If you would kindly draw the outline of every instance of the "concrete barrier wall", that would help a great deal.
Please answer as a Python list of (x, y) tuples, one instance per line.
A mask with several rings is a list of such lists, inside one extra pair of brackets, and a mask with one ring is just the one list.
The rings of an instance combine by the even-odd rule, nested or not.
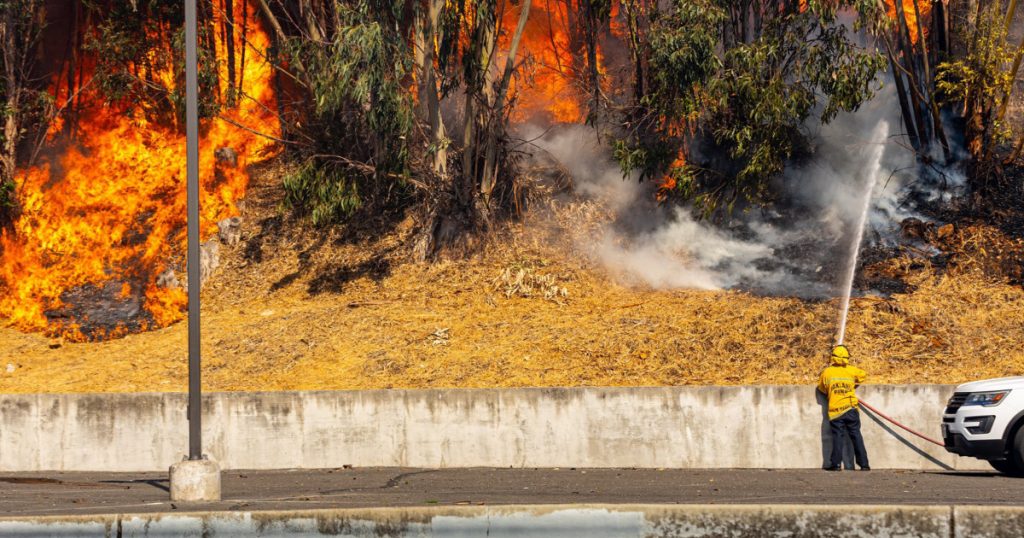
[[(475, 466), (522, 467), (820, 468), (830, 447), (823, 401), (810, 386), (726, 387), (394, 390), (315, 392), (213, 393), (204, 396), (204, 449), (226, 469), (320, 468), (345, 466), (471, 467)], [(0, 471), (64, 470), (123, 471), (164, 470), (187, 451), (186, 395), (178, 394), (0, 394)], [(879, 425), (864, 414), (862, 423), (873, 468), (934, 469), (987, 469), (985, 462), (952, 456), (939, 447)], [(866, 401), (915, 429), (937, 438), (944, 404), (953, 387), (933, 385), (875, 386), (858, 389)]]

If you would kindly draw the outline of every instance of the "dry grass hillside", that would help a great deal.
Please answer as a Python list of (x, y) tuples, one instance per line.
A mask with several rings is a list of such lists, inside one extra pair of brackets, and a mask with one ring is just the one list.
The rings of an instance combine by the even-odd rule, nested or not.
[[(323, 232), (281, 216), (276, 170), (266, 170), (253, 182), (243, 214), (242, 243), (222, 251), (222, 265), (203, 292), (204, 387), (208, 390), (259, 390), (616, 385), (620, 386), (706, 384), (812, 384), (826, 357), (836, 324), (836, 301), (808, 301), (720, 291), (661, 291), (623, 286), (599, 267), (572, 252), (572, 246), (594, 230), (586, 224), (600, 218), (600, 207), (569, 203), (554, 209), (554, 217), (531, 217), (501, 233), (474, 257), (426, 264), (410, 263), (404, 245), (414, 226), (411, 220), (396, 222), (383, 239), (371, 240), (355, 231)], [(954, 383), (974, 378), (1024, 373), (1024, 359), (1019, 351), (1024, 335), (1024, 291), (1019, 282), (1022, 242), (986, 224), (964, 222), (953, 229), (921, 231), (942, 248), (956, 253), (943, 268), (898, 253), (870, 264), (864, 274), (898, 277), (909, 291), (886, 298), (855, 298), (847, 338), (858, 362), (876, 383)], [(186, 325), (180, 323), (165, 329), (100, 343), (65, 343), (53, 349), (47, 337), (0, 327), (0, 392), (85, 392), (180, 391), (186, 388)]]

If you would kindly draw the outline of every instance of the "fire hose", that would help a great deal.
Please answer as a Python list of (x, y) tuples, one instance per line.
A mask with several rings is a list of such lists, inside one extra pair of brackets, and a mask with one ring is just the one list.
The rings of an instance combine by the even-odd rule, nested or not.
[(922, 439), (939, 446), (944, 446), (944, 443), (935, 440), (904, 425), (892, 418), (879, 411), (863, 400), (859, 400), (859, 403), (875, 414), (906, 431)]

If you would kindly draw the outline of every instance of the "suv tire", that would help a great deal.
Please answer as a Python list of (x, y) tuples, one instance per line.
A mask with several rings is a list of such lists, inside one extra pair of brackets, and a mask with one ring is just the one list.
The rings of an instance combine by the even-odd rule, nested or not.
[(1020, 471), (1011, 459), (1007, 459), (1005, 460), (988, 460), (989, 464), (997, 471), (1000, 473), (1011, 476), (1021, 476)]
[(989, 462), (992, 467), (1001, 473), (1011, 476), (1018, 477), (1024, 477), (1024, 427), (1019, 427), (1011, 440), (1005, 460), (990, 460)]
[(1017, 430), (1012, 439), (1011, 444), (1008, 448), (1007, 461), (1011, 462), (1016, 471), (1012, 476), (1024, 476), (1024, 427), (1018, 426)]

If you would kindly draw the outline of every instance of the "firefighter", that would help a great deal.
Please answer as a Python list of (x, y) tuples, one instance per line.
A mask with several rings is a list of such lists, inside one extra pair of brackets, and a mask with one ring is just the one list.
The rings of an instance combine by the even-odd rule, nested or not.
[(858, 385), (864, 382), (867, 376), (866, 372), (849, 364), (850, 354), (846, 346), (838, 345), (832, 350), (831, 365), (822, 371), (817, 390), (826, 395), (828, 402), (828, 412), (832, 441), (832, 451), (829, 465), (824, 469), (830, 471), (840, 471), (842, 467), (844, 434), (848, 435), (853, 443), (855, 462), (864, 471), (870, 470), (867, 454), (860, 429), (860, 416), (855, 389)]

